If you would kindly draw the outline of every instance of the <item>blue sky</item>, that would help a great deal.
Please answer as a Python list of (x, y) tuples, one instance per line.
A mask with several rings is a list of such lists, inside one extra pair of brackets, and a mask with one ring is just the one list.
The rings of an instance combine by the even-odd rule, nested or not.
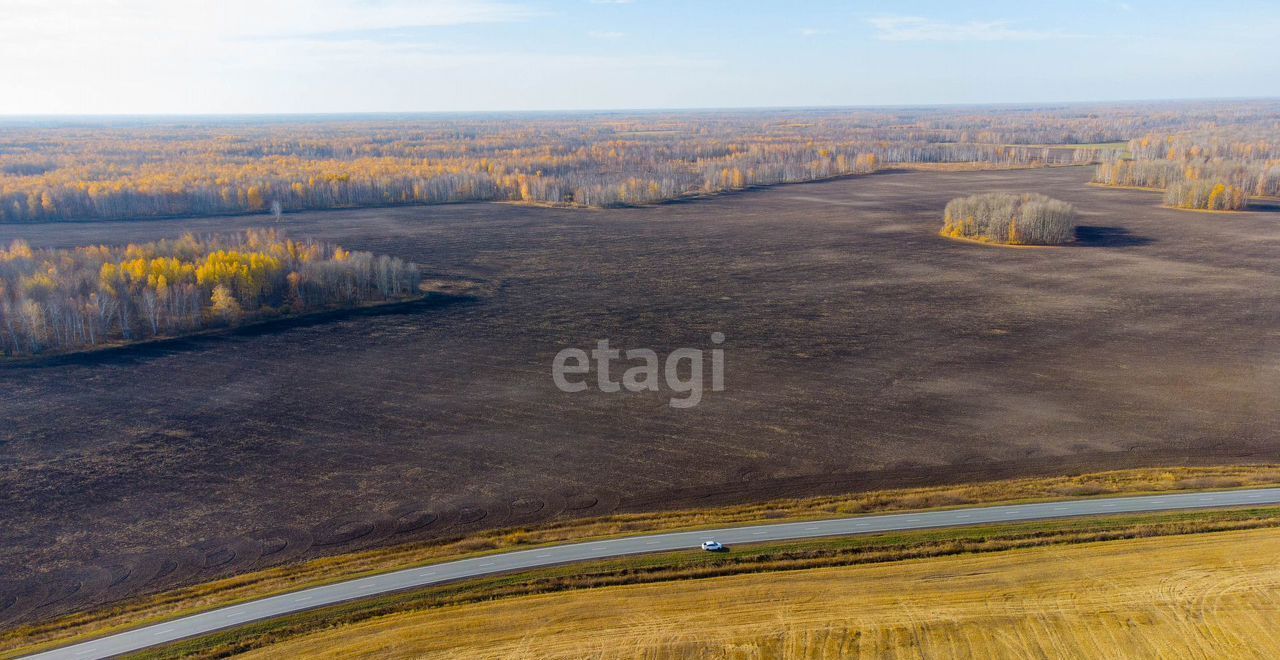
[(1280, 3), (1077, 0), (1070, 2), (680, 2), (660, 0), (0, 0), (0, 114), (364, 112), (870, 105), (1280, 96)]

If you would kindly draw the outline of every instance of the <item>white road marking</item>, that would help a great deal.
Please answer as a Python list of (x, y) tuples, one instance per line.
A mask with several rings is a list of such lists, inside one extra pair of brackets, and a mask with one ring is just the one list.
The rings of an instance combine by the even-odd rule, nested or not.
[(313, 599), (312, 598), (312, 596), (305, 596), (297, 598), (296, 599), (295, 597), (294, 602), (302, 602)]

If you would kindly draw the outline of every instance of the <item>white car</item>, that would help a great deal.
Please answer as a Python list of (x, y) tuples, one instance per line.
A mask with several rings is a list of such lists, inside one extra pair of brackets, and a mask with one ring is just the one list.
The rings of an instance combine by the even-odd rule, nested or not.
[(709, 540), (701, 543), (701, 549), (705, 551), (714, 552), (718, 552), (726, 550), (725, 545), (713, 540)]

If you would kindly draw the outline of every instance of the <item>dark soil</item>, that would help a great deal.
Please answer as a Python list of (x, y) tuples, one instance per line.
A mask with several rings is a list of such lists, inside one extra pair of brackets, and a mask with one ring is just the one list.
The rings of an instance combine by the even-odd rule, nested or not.
[[(1160, 194), (1087, 187), (1087, 168), (973, 173), (897, 173), (782, 187), (639, 209), (592, 211), (478, 204), (311, 213), (285, 216), (287, 231), (417, 261), (438, 277), (474, 279), (487, 293), (464, 300), (126, 349), (0, 371), (0, 624), (36, 619), (124, 597), (311, 556), (572, 516), (1131, 466), (1249, 462), (1280, 460), (1280, 214), (1198, 214), (1160, 208)], [(551, 383), (551, 358), (563, 347), (589, 348), (601, 337), (622, 348), (707, 348), (713, 331), (726, 333), (727, 389), (684, 411), (666, 405), (671, 393), (561, 393)], [(989, 191), (1038, 192), (1076, 204), (1083, 222), (1076, 245), (1058, 248), (1012, 249), (955, 242), (937, 236), (944, 204), (955, 196)], [(0, 242), (19, 236), (38, 246), (125, 242), (267, 224), (268, 217), (0, 226)]]

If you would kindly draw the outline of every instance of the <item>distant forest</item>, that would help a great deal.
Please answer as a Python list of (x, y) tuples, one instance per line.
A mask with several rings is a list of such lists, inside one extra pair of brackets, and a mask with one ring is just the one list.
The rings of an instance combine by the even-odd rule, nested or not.
[(1098, 183), (1166, 189), (1184, 180), (1211, 180), (1224, 186), (1218, 194), (1185, 191), (1190, 204), (1237, 205), (1248, 195), (1274, 195), (1280, 187), (1276, 140), (1280, 102), (1250, 101), (1008, 107), (667, 112), (311, 118), (9, 120), (0, 125), (0, 223), (270, 212), (369, 206), (495, 200), (597, 207), (642, 204), (761, 185), (806, 181), (917, 164), (962, 164), (991, 168), (1100, 163)]
[(181, 238), (120, 247), (88, 246), (71, 249), (34, 249), (17, 239), (0, 251), (0, 355), (27, 355), (78, 350), (108, 344), (187, 334), (207, 328), (282, 315), (402, 299), (419, 294), (420, 271), (415, 264), (314, 241), (294, 241), (273, 230), (253, 230), (241, 233), (198, 237), (189, 233)]
[(597, 207), (651, 203), (685, 196), (869, 172), (896, 165), (962, 163), (998, 167), (1094, 163), (1122, 157), (1128, 138), (1155, 131), (1177, 132), (1208, 123), (1256, 123), (1277, 111), (1264, 103), (1213, 103), (1098, 106), (663, 112), (528, 115), (169, 120), (11, 120), (0, 128), (0, 222), (244, 213), (478, 200), (501, 200)]
[(1210, 210), (1240, 210), (1247, 205), (1249, 197), (1280, 197), (1280, 113), (1254, 122), (1225, 123), (1182, 133), (1151, 133), (1129, 141), (1127, 157), (1100, 163), (1093, 181), (1107, 185), (1165, 190), (1165, 204), (1179, 208)]

